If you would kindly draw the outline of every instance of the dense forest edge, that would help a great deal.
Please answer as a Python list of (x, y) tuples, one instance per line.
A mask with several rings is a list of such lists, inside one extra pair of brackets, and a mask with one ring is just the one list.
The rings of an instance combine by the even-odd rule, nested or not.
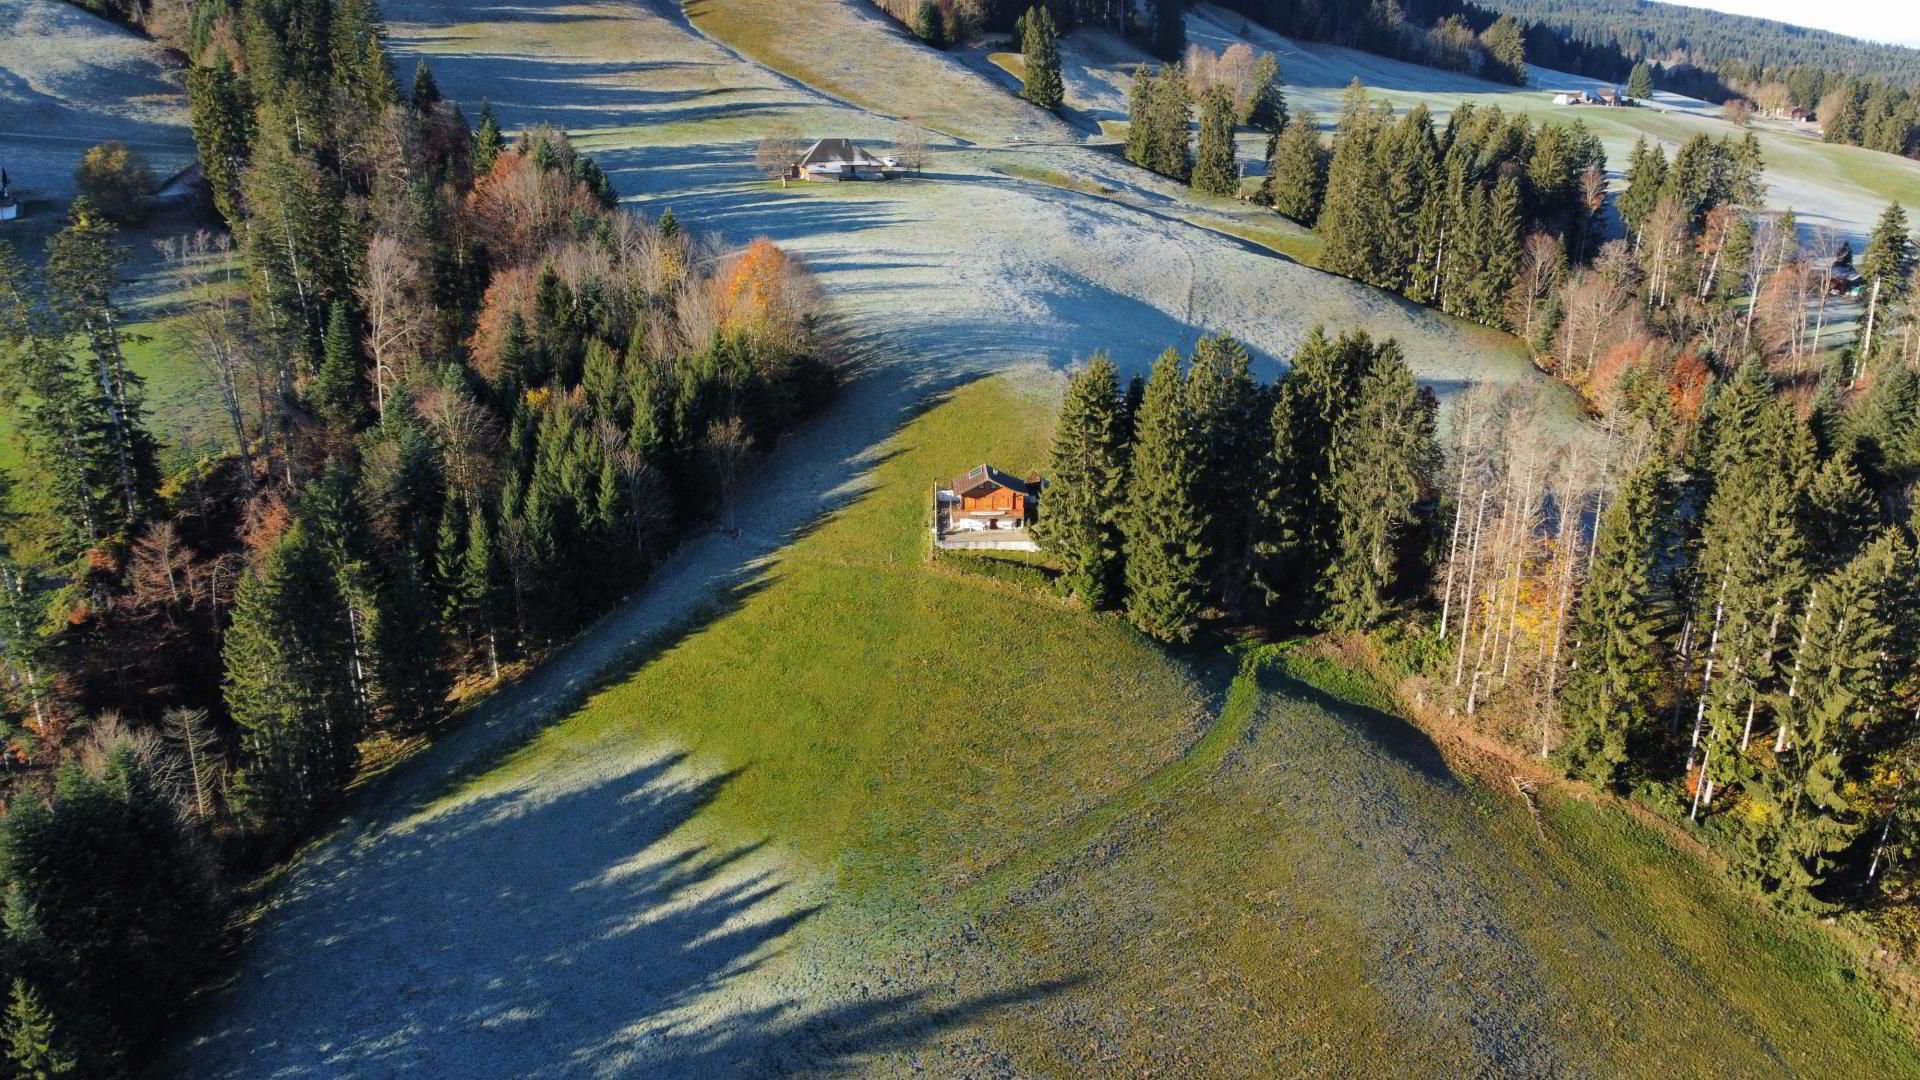
[(715, 519), (752, 459), (830, 395), (838, 373), (807, 271), (770, 242), (727, 251), (661, 219), (617, 211), (605, 175), (554, 128), (507, 141), (485, 108), (473, 126), (420, 65), (404, 89), (393, 75), (374, 6), (348, 2), (196, 6), (187, 27), (191, 121), (215, 211), (231, 228), (177, 237), (165, 255), (186, 291), (183, 348), (219, 391), (234, 448), (163, 476), (141, 377), (129, 366), (121, 225), (137, 221), (152, 180), (138, 154), (110, 145), (88, 155), (67, 221), (35, 266), (0, 244), (0, 331), (5, 407), (25, 449), (17, 484), (6, 488), (3, 637), (10, 741), (0, 859), (10, 913), (1, 954), (11, 1062), (24, 1075), (114, 1075), (132, 1066), (219, 958), (229, 910), (250, 882), (328, 818), (371, 758), (401, 752), (455, 720), (461, 703), (543, 656), (642, 583), (682, 535)]

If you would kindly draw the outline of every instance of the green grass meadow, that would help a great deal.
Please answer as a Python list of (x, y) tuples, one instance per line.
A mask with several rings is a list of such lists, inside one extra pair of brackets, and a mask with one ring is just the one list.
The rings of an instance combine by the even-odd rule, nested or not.
[(1016, 473), (1043, 464), (1053, 390), (1022, 375), (966, 385), (899, 433), (865, 479), (866, 491), (783, 551), (753, 587), (462, 789), (495, 789), (597, 761), (639, 759), (676, 746), (703, 769), (734, 774), (694, 821), (700, 829), (776, 843), (827, 874), (835, 904), (859, 913), (860, 940), (845, 945), (884, 968), (901, 942), (927, 941), (956, 992), (1015, 984), (1056, 988), (1022, 1008), (985, 1012), (964, 1030), (1020, 1069), (1050, 1075), (1367, 1074), (1455, 1075), (1537, 1067), (1577, 1075), (1827, 1076), (1920, 1075), (1913, 1044), (1827, 932), (1771, 914), (1724, 885), (1716, 870), (1614, 806), (1552, 791), (1541, 794), (1543, 833), (1513, 790), (1454, 771), (1419, 731), (1383, 709), (1389, 696), (1339, 664), (1288, 647), (1159, 649), (1112, 615), (1092, 615), (1050, 597), (1024, 568), (971, 572), (961, 556), (927, 560), (927, 500), (933, 481), (985, 460)]

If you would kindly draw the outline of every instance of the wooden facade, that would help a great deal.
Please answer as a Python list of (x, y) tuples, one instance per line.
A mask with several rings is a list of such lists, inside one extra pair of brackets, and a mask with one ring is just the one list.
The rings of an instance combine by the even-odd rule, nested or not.
[(1027, 523), (1034, 507), (1034, 484), (1010, 476), (983, 464), (956, 479), (951, 488), (957, 500), (952, 512), (955, 516), (986, 520), (990, 527), (1021, 528)]

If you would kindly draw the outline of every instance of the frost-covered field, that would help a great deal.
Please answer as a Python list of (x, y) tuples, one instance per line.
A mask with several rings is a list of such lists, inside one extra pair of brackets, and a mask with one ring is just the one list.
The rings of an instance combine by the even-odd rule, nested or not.
[(63, 198), (71, 194), (74, 168), (89, 145), (117, 139), (146, 153), (161, 177), (191, 161), (193, 140), (187, 126), (184, 77), (159, 46), (61, 0), (0, 0), (0, 162), (16, 186), (36, 198)]
[[(465, 765), (538, 724), (637, 642), (694, 614), (779, 548), (916, 408), (940, 390), (994, 371), (1058, 369), (1103, 348), (1137, 371), (1168, 345), (1190, 345), (1199, 332), (1231, 332), (1249, 342), (1269, 376), (1316, 322), (1399, 337), (1418, 373), (1444, 392), (1477, 378), (1536, 379), (1506, 341), (1186, 222), (1179, 191), (1081, 145), (943, 146), (923, 180), (782, 189), (752, 175), (754, 141), (774, 123), (885, 146), (903, 127), (886, 113), (840, 102), (752, 64), (696, 33), (671, 6), (533, 4), (482, 22), (453, 0), (399, 0), (386, 6), (401, 65), (429, 56), (442, 87), (472, 115), (487, 98), (510, 129), (548, 121), (567, 128), (597, 156), (632, 204), (737, 242), (765, 234), (804, 257), (821, 277), (862, 369), (829, 414), (783, 444), (736, 515), (741, 535), (697, 538), (628, 606), (518, 688), (495, 700), (336, 836), (304, 857), (264, 918), (233, 991), (213, 1008), (190, 1055), (196, 1075), (456, 1075), (477, 1053), (530, 1074), (652, 1067), (686, 1074), (723, 1066), (701, 1048), (724, 1045), (746, 1014), (780, 1031), (798, 978), (812, 1008), (860, 1003), (866, 988), (833, 976), (842, 949), (825, 919), (776, 948), (787, 919), (807, 907), (823, 872), (770, 848), (726, 857), (678, 830), (706, 777), (661, 755), (578, 762), (422, 809), (418, 801)], [(995, 171), (1013, 165), (1093, 179), (1113, 192), (1098, 197)], [(997, 96), (1019, 133), (1027, 107)], [(701, 922), (680, 914), (698, 896)]]

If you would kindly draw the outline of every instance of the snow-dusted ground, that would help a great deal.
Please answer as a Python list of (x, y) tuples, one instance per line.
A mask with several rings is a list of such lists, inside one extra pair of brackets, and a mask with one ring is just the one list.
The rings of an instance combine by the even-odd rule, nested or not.
[(0, 163), (16, 186), (39, 198), (64, 198), (72, 193), (74, 169), (86, 148), (106, 140), (119, 140), (146, 153), (161, 177), (191, 161), (193, 146), (187, 123), (183, 74), (158, 45), (61, 0), (0, 0)]

